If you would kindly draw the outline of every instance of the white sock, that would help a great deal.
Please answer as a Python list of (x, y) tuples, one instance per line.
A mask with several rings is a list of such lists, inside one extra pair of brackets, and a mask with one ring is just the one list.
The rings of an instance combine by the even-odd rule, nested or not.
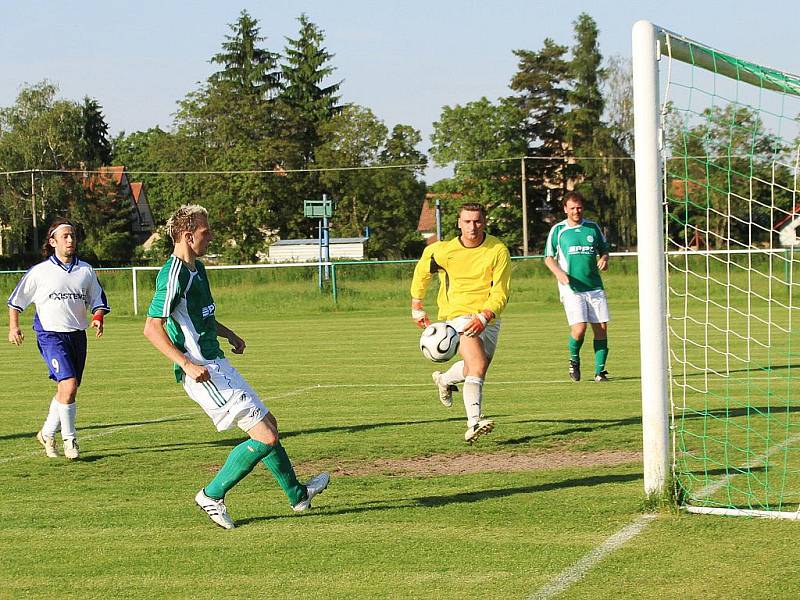
[(445, 372), (441, 375), (440, 380), (443, 385), (452, 385), (461, 383), (465, 381), (464, 368), (464, 361), (462, 360), (455, 363)]
[(59, 403), (53, 396), (47, 417), (41, 429), (43, 437), (55, 437), (60, 427), (60, 416), (58, 407)]
[(481, 413), (482, 393), (483, 379), (475, 376), (467, 376), (464, 381), (463, 390), (463, 400), (467, 417), (468, 427), (474, 426), (480, 419)]
[(77, 406), (76, 403), (68, 404), (63, 404), (59, 403), (58, 408), (60, 418), (62, 439), (68, 439), (76, 437), (75, 427), (76, 411)]

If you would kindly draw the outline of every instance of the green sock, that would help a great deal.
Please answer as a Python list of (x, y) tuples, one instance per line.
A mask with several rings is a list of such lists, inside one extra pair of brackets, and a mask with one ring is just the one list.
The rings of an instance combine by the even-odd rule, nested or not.
[(605, 367), (609, 351), (607, 339), (595, 339), (593, 342), (595, 357), (595, 373), (598, 374), (605, 370)]
[(568, 341), (568, 348), (570, 356), (570, 360), (577, 363), (580, 363), (580, 350), (583, 344), (584, 338), (577, 340), (570, 335)]
[(293, 506), (305, 498), (306, 494), (306, 489), (304, 485), (300, 484), (297, 478), (291, 462), (283, 446), (279, 443), (274, 446), (274, 451), (264, 458), (262, 462), (268, 468), (275, 478)]
[(250, 439), (234, 447), (223, 466), (211, 482), (204, 488), (206, 495), (214, 499), (220, 499), (255, 467), (257, 463), (273, 452), (273, 446)]

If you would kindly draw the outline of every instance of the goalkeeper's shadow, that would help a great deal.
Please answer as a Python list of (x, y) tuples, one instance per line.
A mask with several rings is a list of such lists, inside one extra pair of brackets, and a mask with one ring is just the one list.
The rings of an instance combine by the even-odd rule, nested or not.
[(641, 481), (643, 477), (642, 473), (635, 473), (599, 475), (564, 480), (526, 486), (519, 486), (504, 488), (496, 488), (448, 494), (363, 502), (358, 504), (339, 508), (322, 506), (301, 516), (297, 515), (275, 515), (237, 519), (237, 526), (264, 521), (271, 521), (280, 519), (320, 517), (366, 513), (378, 511), (403, 510), (417, 508), (433, 508), (451, 505), (470, 504), (498, 498), (505, 498), (518, 495), (555, 491), (564, 489)]

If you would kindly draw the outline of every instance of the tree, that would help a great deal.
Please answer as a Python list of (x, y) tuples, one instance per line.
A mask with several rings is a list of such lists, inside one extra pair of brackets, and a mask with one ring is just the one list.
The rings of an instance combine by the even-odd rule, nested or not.
[[(499, 237), (510, 247), (520, 248), (521, 244), (520, 159), (510, 161), (508, 157), (522, 157), (528, 148), (524, 124), (526, 116), (515, 101), (503, 98), (495, 105), (485, 98), (456, 107), (444, 106), (439, 121), (434, 123), (434, 132), (431, 137), (433, 143), (430, 152), (438, 165), (455, 164), (455, 175), (443, 191), (462, 195), (463, 202), (482, 202), (488, 210), (490, 232)], [(448, 227), (455, 227), (455, 206), (445, 206)]]
[(633, 135), (634, 131), (633, 110), (632, 65), (629, 58), (617, 55), (609, 58), (605, 70), (604, 68), (605, 77), (603, 82), (605, 90), (605, 115), (613, 137), (624, 151), (629, 155), (633, 155)]
[[(668, 144), (671, 157), (667, 160), (666, 188), (669, 201), (668, 226), (670, 240), (680, 240), (685, 247), (692, 245), (695, 231), (699, 232), (704, 249), (728, 248), (729, 239), (748, 240), (750, 244), (770, 243), (775, 212), (771, 207), (780, 208), (786, 215), (794, 206), (791, 169), (785, 166), (792, 162), (780, 159), (788, 149), (780, 138), (768, 132), (757, 112), (741, 105), (730, 104), (723, 107), (716, 106), (705, 109), (695, 123), (683, 122), (672, 105), (668, 105)], [(771, 185), (773, 181), (784, 184)], [(750, 221), (757, 225), (751, 228)]]
[(323, 86), (324, 80), (330, 76), (335, 69), (329, 63), (334, 56), (322, 46), (325, 33), (309, 20), (304, 13), (298, 19), (300, 27), (297, 39), (286, 38), (287, 44), (284, 50), (285, 60), (281, 67), (283, 78), (283, 89), (281, 99), (286, 109), (285, 115), (290, 135), (294, 137), (301, 152), (302, 167), (314, 161), (314, 152), (320, 141), (319, 128), (342, 108), (338, 106), (340, 82)]
[[(518, 70), (512, 78), (510, 88), (519, 94), (512, 99), (523, 112), (527, 146), (526, 155), (535, 159), (526, 163), (526, 190), (529, 204), (542, 207), (547, 211), (560, 211), (558, 199), (567, 188), (566, 167), (568, 163), (569, 147), (565, 140), (565, 112), (567, 103), (570, 66), (565, 57), (567, 50), (566, 46), (558, 45), (547, 37), (540, 52), (524, 50), (514, 50), (515, 55), (519, 57)], [(546, 226), (534, 211), (529, 211), (529, 229), (534, 237), (545, 232)], [(548, 203), (551, 189), (561, 190), (555, 197), (553, 203)]]
[(578, 182), (577, 188), (588, 200), (590, 215), (594, 214), (613, 244), (631, 245), (635, 241), (634, 188), (633, 171), (626, 160), (629, 156), (603, 120), (605, 101), (601, 92), (601, 84), (606, 76), (597, 39), (598, 31), (595, 21), (587, 14), (583, 12), (575, 21), (575, 44), (572, 49), (572, 59), (570, 63), (572, 86), (569, 94), (570, 110), (566, 115), (566, 140), (577, 159), (568, 170), (568, 175)]
[(112, 152), (112, 146), (108, 136), (108, 126), (102, 113), (102, 108), (97, 101), (86, 96), (81, 109), (83, 124), (82, 142), (86, 168), (93, 170), (98, 167), (111, 164)]
[[(0, 109), (0, 171), (27, 171), (23, 173), (6, 175), (0, 187), (0, 222), (11, 226), (11, 246), (20, 251), (26, 246), (37, 252), (34, 242), (45, 227), (50, 217), (66, 213), (69, 199), (81, 191), (76, 178), (37, 173), (32, 178), (30, 171), (47, 171), (67, 169), (79, 169), (84, 156), (81, 143), (84, 124), (80, 108), (75, 102), (56, 99), (57, 85), (45, 81), (22, 88), (13, 106)], [(37, 233), (33, 232), (32, 201), (36, 206)]]
[(259, 36), (260, 30), (257, 20), (252, 18), (246, 10), (242, 10), (236, 23), (229, 25), (234, 34), (224, 36), (227, 41), (222, 44), (222, 50), (211, 58), (211, 63), (223, 65), (223, 69), (209, 76), (209, 83), (215, 86), (225, 87), (229, 86), (241, 94), (262, 100), (274, 98), (280, 88), (280, 72), (277, 66), (279, 55), (257, 46), (267, 38)]
[[(227, 36), (221, 51), (210, 60), (224, 67), (209, 77), (206, 83), (182, 100), (176, 120), (176, 129), (169, 138), (157, 140), (177, 148), (185, 161), (177, 170), (239, 171), (248, 170), (259, 171), (272, 170), (298, 151), (284, 136), (276, 100), (281, 90), (277, 54), (260, 47), (264, 39), (259, 34), (258, 22), (243, 10), (236, 23), (230, 25), (233, 34)], [(286, 207), (296, 198), (288, 192), (292, 189), (273, 176), (238, 175), (213, 175), (176, 180), (183, 198), (201, 198), (214, 213), (217, 238), (212, 246), (212, 252), (220, 252), (232, 261), (252, 261), (266, 247), (266, 238), (279, 230), (284, 230), (291, 210)], [(164, 157), (169, 164), (175, 159)]]
[[(332, 234), (342, 236), (359, 236), (368, 226), (370, 231), (369, 252), (373, 258), (397, 258), (409, 255), (409, 244), (420, 239), (415, 228), (425, 193), (425, 184), (419, 178), (424, 168), (425, 158), (415, 147), (422, 141), (419, 132), (406, 125), (395, 125), (390, 136), (385, 125), (368, 109), (353, 105), (348, 105), (320, 128), (322, 143), (318, 149), (317, 160), (320, 167), (345, 167), (349, 169), (325, 171), (321, 176), (321, 183), (336, 202), (336, 210), (332, 224)], [(391, 167), (397, 168), (368, 169), (368, 167)], [(362, 170), (352, 170), (351, 167), (366, 167)], [(408, 167), (411, 163), (419, 166)]]

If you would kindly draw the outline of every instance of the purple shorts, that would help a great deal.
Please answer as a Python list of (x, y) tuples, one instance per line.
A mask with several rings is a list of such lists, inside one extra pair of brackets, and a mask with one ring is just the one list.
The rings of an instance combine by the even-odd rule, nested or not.
[(85, 331), (61, 332), (37, 331), (37, 343), (39, 350), (49, 369), (49, 378), (57, 382), (71, 378), (76, 378), (78, 385), (80, 385), (86, 361), (87, 341)]

